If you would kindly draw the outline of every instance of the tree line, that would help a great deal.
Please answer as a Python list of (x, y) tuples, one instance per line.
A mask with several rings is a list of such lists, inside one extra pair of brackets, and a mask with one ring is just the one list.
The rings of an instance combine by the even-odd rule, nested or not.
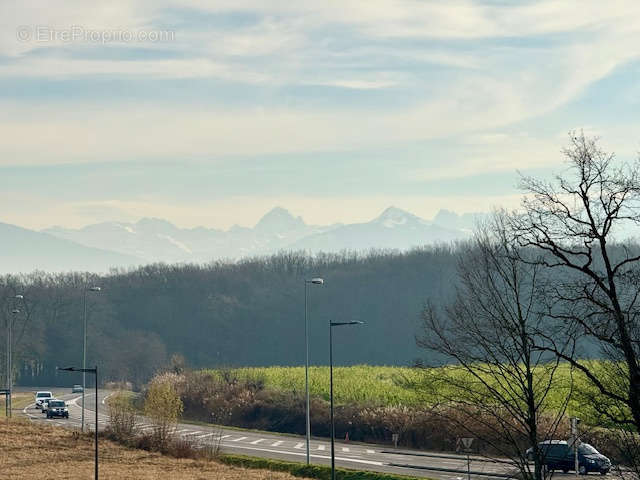
[[(2, 323), (13, 322), (14, 340), (14, 375), (18, 383), (34, 385), (74, 383), (70, 376), (58, 377), (55, 366), (76, 365), (82, 361), (82, 341), (85, 295), (87, 318), (87, 363), (100, 365), (105, 380), (130, 381), (137, 385), (144, 383), (172, 354), (181, 354), (192, 367), (298, 365), (304, 362), (304, 278), (319, 276), (325, 278), (325, 285), (308, 285), (311, 361), (316, 364), (328, 364), (328, 320), (359, 319), (368, 325), (357, 332), (345, 332), (336, 339), (336, 363), (409, 365), (422, 354), (414, 339), (424, 299), (432, 295), (444, 298), (451, 296), (455, 267), (456, 246), (420, 248), (409, 252), (372, 251), (365, 254), (349, 252), (311, 256), (300, 253), (285, 253), (231, 263), (217, 262), (205, 265), (177, 265), (155, 264), (128, 271), (114, 271), (107, 275), (80, 273), (53, 274), (42, 272), (0, 277), (0, 295)], [(7, 328), (1, 331), (0, 346), (4, 360)], [(92, 286), (100, 286), (100, 291), (90, 291)], [(14, 299), (15, 295), (24, 295), (24, 300)]]

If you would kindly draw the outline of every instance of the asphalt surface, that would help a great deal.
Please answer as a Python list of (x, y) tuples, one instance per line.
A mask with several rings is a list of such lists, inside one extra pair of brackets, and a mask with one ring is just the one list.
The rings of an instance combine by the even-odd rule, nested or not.
[[(336, 465), (347, 468), (383, 472), (446, 480), (467, 480), (467, 456), (395, 449), (385, 446), (338, 441), (335, 445)], [(306, 458), (305, 438), (300, 436), (180, 423), (174, 432), (197, 445), (208, 446), (219, 445), (222, 452), (300, 462), (304, 462)], [(71, 394), (69, 389), (41, 389), (50, 390), (60, 399), (66, 400), (69, 408), (69, 419), (54, 418), (49, 420), (32, 403), (22, 410), (23, 414), (34, 421), (66, 427), (81, 428), (81, 394)], [(469, 466), (471, 479), (502, 479), (512, 477), (516, 472), (508, 463), (471, 456)], [(326, 439), (313, 438), (310, 445), (311, 463), (330, 465), (330, 442)], [(95, 392), (86, 391), (85, 400), (85, 425), (93, 431), (95, 424)], [(112, 392), (98, 391), (98, 429), (104, 429), (108, 422), (105, 401)], [(138, 426), (141, 431), (150, 430), (154, 427), (141, 417)], [(554, 477), (566, 477), (574, 475), (555, 474)]]

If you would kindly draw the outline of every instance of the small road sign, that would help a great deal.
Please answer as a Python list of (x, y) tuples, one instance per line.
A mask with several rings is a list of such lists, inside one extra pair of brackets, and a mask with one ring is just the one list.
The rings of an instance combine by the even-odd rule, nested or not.
[(475, 439), (472, 437), (462, 437), (457, 439), (456, 448), (457, 451), (470, 452), (472, 451), (472, 445)]

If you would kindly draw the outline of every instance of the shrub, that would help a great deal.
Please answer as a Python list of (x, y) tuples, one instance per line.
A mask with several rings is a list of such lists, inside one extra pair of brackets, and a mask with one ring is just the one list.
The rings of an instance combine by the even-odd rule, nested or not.
[(136, 435), (136, 411), (130, 400), (130, 396), (122, 392), (117, 392), (110, 396), (107, 402), (109, 415), (108, 432), (112, 438), (121, 441), (129, 441)]
[(145, 397), (144, 410), (145, 415), (150, 419), (154, 426), (153, 433), (157, 449), (162, 450), (166, 449), (170, 438), (173, 433), (178, 420), (183, 410), (183, 404), (173, 385), (171, 379), (164, 376), (155, 377), (150, 384)]

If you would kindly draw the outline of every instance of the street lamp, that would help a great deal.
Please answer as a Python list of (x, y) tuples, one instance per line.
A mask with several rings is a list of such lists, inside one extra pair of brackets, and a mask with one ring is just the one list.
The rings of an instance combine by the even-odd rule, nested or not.
[[(12, 336), (13, 316), (19, 314), (20, 310), (16, 309), (12, 309), (12, 317), (8, 318), (7, 323), (7, 355), (6, 364), (7, 376), (6, 380), (8, 400), (7, 401), (7, 416), (12, 417), (12, 380), (13, 382), (12, 373), (12, 345), (13, 341)], [(24, 295), (15, 295), (11, 298), (18, 300), (24, 300)]]
[(96, 292), (100, 292), (102, 287), (94, 286), (91, 287), (84, 287), (83, 304), (84, 311), (83, 320), (83, 362), (82, 360), (83, 377), (82, 406), (82, 410), (81, 431), (84, 432), (85, 416), (85, 401), (86, 379), (86, 361), (87, 339), (87, 291)]
[[(94, 479), (98, 480), (98, 410), (98, 369), (96, 365), (94, 368), (85, 368), (67, 367), (63, 368), (57, 367), (57, 370), (63, 371), (76, 372), (83, 372), (83, 379), (86, 372), (95, 374), (95, 431), (94, 443), (95, 447), (94, 460), (94, 464), (95, 470), (94, 475)], [(84, 391), (83, 396), (84, 398)], [(84, 409), (83, 412), (84, 415)]]
[(309, 284), (320, 285), (324, 284), (323, 278), (316, 277), (314, 278), (304, 280), (305, 290), (305, 350), (306, 354), (305, 367), (305, 381), (306, 403), (306, 462), (308, 466), (310, 463), (310, 407), (309, 384), (309, 349), (308, 326), (308, 291), (307, 287)]
[(340, 322), (333, 322), (329, 321), (329, 337), (330, 349), (329, 353), (330, 359), (330, 401), (331, 445), (331, 479), (335, 480), (335, 436), (334, 413), (333, 379), (333, 364), (332, 329), (337, 326), (352, 325), (361, 325), (365, 323), (360, 321)]

